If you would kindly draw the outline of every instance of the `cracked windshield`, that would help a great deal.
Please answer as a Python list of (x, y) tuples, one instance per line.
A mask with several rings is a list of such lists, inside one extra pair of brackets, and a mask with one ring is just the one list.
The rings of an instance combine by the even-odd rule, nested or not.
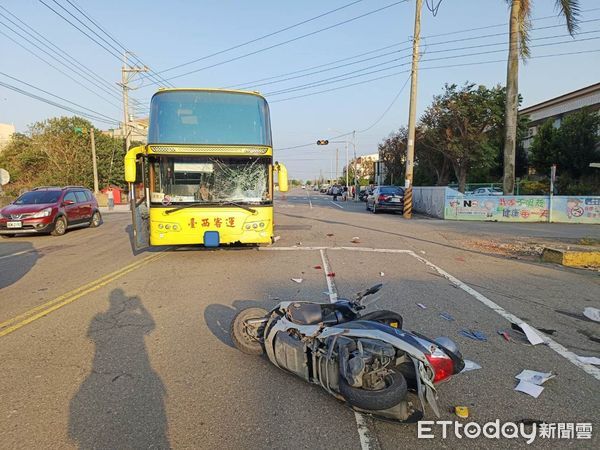
[(173, 204), (179, 204), (203, 202), (207, 203), (230, 201), (241, 203), (258, 204), (270, 203), (271, 199), (268, 187), (269, 169), (267, 158), (247, 157), (160, 157), (151, 162), (150, 174), (151, 198), (152, 203)]

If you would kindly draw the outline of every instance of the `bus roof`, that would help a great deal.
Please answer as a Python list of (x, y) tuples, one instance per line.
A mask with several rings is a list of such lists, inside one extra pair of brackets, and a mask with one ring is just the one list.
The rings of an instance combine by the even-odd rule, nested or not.
[(191, 91), (216, 92), (236, 93), (241, 94), (248, 94), (257, 96), (266, 100), (264, 96), (257, 91), (249, 91), (229, 89), (219, 88), (169, 88), (161, 87), (154, 95), (165, 92)]

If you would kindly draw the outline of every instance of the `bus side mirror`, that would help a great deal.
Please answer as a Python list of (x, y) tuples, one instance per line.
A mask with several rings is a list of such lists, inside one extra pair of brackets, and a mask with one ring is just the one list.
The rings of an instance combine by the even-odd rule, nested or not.
[(143, 150), (143, 147), (134, 147), (129, 150), (126, 154), (124, 160), (124, 172), (125, 181), (129, 183), (134, 183), (136, 180), (136, 163), (137, 155), (141, 154)]
[(278, 177), (279, 191), (282, 192), (287, 192), (288, 190), (288, 176), (287, 169), (284, 165), (280, 163), (275, 163), (275, 167), (278, 173)]

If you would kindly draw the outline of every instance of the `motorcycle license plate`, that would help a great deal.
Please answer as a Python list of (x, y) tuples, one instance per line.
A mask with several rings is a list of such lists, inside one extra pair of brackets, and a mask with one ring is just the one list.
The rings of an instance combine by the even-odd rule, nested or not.
[(7, 228), (15, 229), (16, 228), (22, 228), (22, 222), (20, 221), (11, 221), (7, 222)]

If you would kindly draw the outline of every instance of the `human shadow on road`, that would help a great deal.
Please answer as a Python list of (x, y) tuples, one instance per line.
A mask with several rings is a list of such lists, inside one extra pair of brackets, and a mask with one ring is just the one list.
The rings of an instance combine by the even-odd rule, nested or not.
[(167, 420), (164, 402), (165, 388), (160, 378), (151, 366), (144, 338), (155, 329), (155, 322), (138, 297), (127, 297), (121, 288), (111, 291), (109, 309), (96, 315), (91, 321), (87, 335), (95, 344), (95, 352), (91, 372), (70, 401), (69, 435), (83, 449), (104, 448), (170, 448), (167, 431)]
[(207, 306), (204, 311), (204, 316), (205, 322), (212, 333), (216, 337), (223, 343), (233, 348), (234, 346), (230, 336), (230, 325), (235, 315), (242, 310), (249, 308), (256, 307), (270, 310), (276, 305), (277, 301), (235, 300), (231, 306), (220, 304), (212, 304)]
[(0, 289), (10, 286), (19, 280), (31, 270), (39, 258), (39, 253), (30, 242), (13, 239), (9, 241), (0, 243)]

